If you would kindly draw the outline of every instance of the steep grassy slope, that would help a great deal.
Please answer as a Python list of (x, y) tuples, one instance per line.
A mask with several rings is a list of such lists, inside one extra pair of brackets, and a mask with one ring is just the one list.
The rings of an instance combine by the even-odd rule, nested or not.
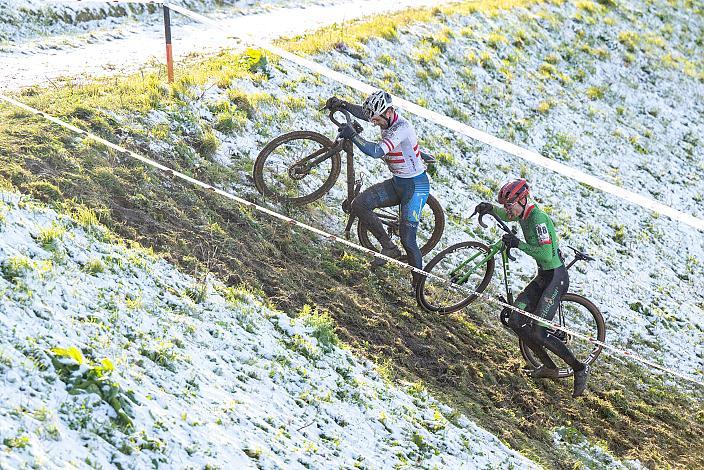
[(199, 280), (183, 274), (149, 251), (131, 242), (128, 246), (98, 224), (94, 213), (84, 210), (68, 218), (18, 195), (2, 191), (0, 195), (0, 371), (4, 379), (0, 385), (0, 468), (171, 468), (184, 465), (195, 468), (305, 468), (327, 466), (390, 466), (456, 467), (460, 465), (537, 468), (456, 411), (434, 400), (416, 383), (396, 388), (376, 371), (374, 365), (341, 348), (330, 316), (309, 307), (289, 314), (276, 310), (247, 288), (226, 287), (213, 277)]
[[(574, 448), (584, 436), (624, 458), (637, 458), (646, 465), (701, 466), (704, 426), (701, 392), (683, 387), (632, 364), (608, 359), (601, 361), (589, 394), (578, 402), (569, 399), (568, 384), (530, 381), (522, 376), (514, 339), (498, 326), (491, 308), (478, 304), (461, 316), (441, 317), (420, 311), (406, 295), (405, 276), (392, 268), (370, 273), (366, 260), (242, 210), (212, 195), (200, 193), (19, 112), (3, 108), (0, 129), (0, 175), (22, 190), (48, 201), (64, 201), (70, 208), (77, 202), (95, 208), (103, 222), (120, 234), (152, 247), (194, 274), (215, 271), (232, 286), (242, 282), (262, 289), (276, 306), (293, 312), (310, 303), (331, 312), (343, 340), (383, 365), (398, 380), (419, 381), (524, 454), (553, 467), (570, 467), (581, 458)], [(172, 87), (159, 86), (159, 75), (50, 90), (26, 90), (21, 99), (213, 184), (256, 198), (248, 175), (257, 150), (275, 134), (297, 128), (327, 129), (324, 116), (315, 111), (329, 94), (346, 91), (270, 58), (266, 66), (253, 52), (246, 56), (224, 54), (179, 71), (179, 82)], [(699, 234), (542, 171), (525, 167), (522, 171), (539, 182), (543, 202), (552, 209), (566, 240), (589, 247), (604, 261), (599, 268), (574, 274), (574, 286), (584, 288), (605, 308), (610, 325), (609, 339), (649, 353), (662, 349), (663, 360), (694, 374), (701, 366), (701, 325), (695, 323), (702, 299), (686, 292), (700, 292), (702, 248)], [(491, 190), (519, 164), (418, 121), (425, 145), (441, 157), (433, 186), (451, 217), (445, 242), (485, 235), (461, 217), (472, 203), (491, 196)], [(398, 93), (415, 72), (415, 65), (393, 68), (402, 58), (390, 55), (407, 47), (402, 41), (429, 41), (419, 25), (408, 27), (406, 19), (385, 38), (366, 45), (352, 44), (399, 73), (386, 79)], [(291, 214), (339, 231), (338, 191), (310, 210), (290, 210)], [(480, 12), (457, 17), (442, 11), (420, 17), (465, 22), (488, 15), (494, 24), (511, 12)], [(448, 96), (440, 74), (427, 82), (433, 86), (419, 93), (432, 106)], [(342, 63), (355, 60), (353, 68), (371, 78), (379, 71), (367, 65), (371, 60), (342, 53), (329, 54)], [(634, 280), (628, 295), (607, 289), (617, 279), (628, 279), (641, 272), (653, 273)], [(383, 170), (360, 158), (369, 182), (382, 178)], [(667, 240), (683, 244), (692, 261), (672, 253)], [(488, 120), (502, 114), (490, 106), (474, 118)], [(448, 48), (463, 48), (462, 38), (447, 35)], [(524, 282), (533, 268), (524, 260), (519, 271)], [(544, 7), (554, 14), (560, 7), (549, 5), (529, 11), (538, 17)], [(676, 184), (662, 187), (680, 198)], [(696, 78), (683, 74), (681, 80), (696, 85)], [(628, 240), (638, 241), (639, 252), (628, 247)], [(501, 100), (476, 100), (489, 106)], [(556, 114), (547, 128), (564, 118)], [(432, 21), (423, 28), (442, 29)], [(599, 133), (594, 141), (610, 141)]]

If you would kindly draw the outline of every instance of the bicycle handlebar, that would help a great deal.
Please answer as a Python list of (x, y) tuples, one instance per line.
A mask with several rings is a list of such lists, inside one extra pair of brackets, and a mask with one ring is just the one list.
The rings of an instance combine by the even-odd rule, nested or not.
[(329, 117), (330, 119), (338, 128), (342, 126), (343, 124), (337, 121), (334, 116), (336, 112), (342, 112), (345, 118), (347, 124), (351, 124), (353, 120), (352, 119), (349, 112), (346, 110), (342, 108), (337, 108), (335, 109), (330, 109)]
[[(339, 112), (343, 113), (344, 117), (345, 117), (346, 123), (352, 125), (356, 132), (358, 133), (362, 132), (363, 129), (359, 123), (351, 117), (350, 113), (346, 109), (340, 108), (336, 108), (334, 109), (330, 109), (329, 118), (339, 129), (343, 124), (335, 119), (335, 113)], [(328, 109), (327, 107), (322, 109)]]
[[(595, 258), (586, 253), (583, 252), (573, 246), (567, 245), (567, 247), (574, 251), (575, 257), (567, 266), (568, 270), (576, 261), (594, 261)], [(485, 215), (488, 215), (494, 219), (501, 228), (503, 230), (507, 233), (513, 233), (509, 227), (495, 214), (491, 213), (479, 214), (478, 221), (482, 227), (487, 228), (487, 226), (482, 220)], [(503, 247), (507, 248), (507, 255), (513, 262), (515, 259), (510, 253), (511, 249), (505, 246)], [(476, 209), (470, 216), (471, 219), (477, 213)]]
[[(509, 227), (496, 215), (492, 213), (484, 213), (479, 215), (478, 222), (483, 228), (487, 228), (487, 226), (482, 220), (485, 215), (491, 216), (506, 233), (513, 233)], [(516, 258), (511, 255), (511, 248), (504, 243), (504, 248), (506, 251), (508, 258), (512, 260), (512, 261), (516, 261)], [(476, 209), (470, 216), (471, 219), (477, 213)]]
[(506, 233), (512, 233), (511, 229), (506, 225), (504, 221), (499, 218), (498, 216), (492, 213), (483, 213), (485, 214), (480, 214), (478, 220), (479, 223), (482, 227), (487, 228), (487, 225), (483, 222), (482, 218), (486, 215), (488, 215), (493, 218)]

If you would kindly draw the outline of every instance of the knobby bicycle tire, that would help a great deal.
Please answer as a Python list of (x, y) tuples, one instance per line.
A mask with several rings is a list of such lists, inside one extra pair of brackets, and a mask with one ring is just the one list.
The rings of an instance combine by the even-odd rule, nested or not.
[(277, 148), (294, 141), (307, 141), (315, 144), (326, 150), (333, 148), (334, 144), (328, 137), (313, 131), (295, 131), (278, 136), (266, 145), (260, 152), (254, 164), (253, 175), (257, 190), (266, 197), (271, 197), (280, 202), (295, 205), (305, 205), (317, 200), (329, 191), (335, 183), (340, 174), (341, 168), (341, 157), (339, 151), (330, 157), (331, 165), (330, 171), (321, 186), (307, 194), (295, 197), (288, 196), (280, 193), (266, 183), (265, 178), (266, 169), (265, 164)]
[[(462, 309), (475, 300), (481, 292), (485, 290), (491, 280), (495, 267), (495, 260), (492, 256), (486, 263), (486, 267), (479, 283), (473, 281), (468, 284), (463, 284), (464, 290), (460, 291), (448, 285), (442, 286), (438, 280), (423, 276), (416, 287), (416, 299), (423, 308), (429, 311), (441, 313), (451, 313)], [(449, 261), (451, 255), (461, 250), (478, 251), (488, 254), (490, 249), (487, 245), (476, 241), (468, 241), (455, 244), (438, 253), (424, 268), (425, 271), (449, 280), (447, 272), (443, 272), (436, 268), (444, 260)], [(461, 300), (457, 302), (438, 300), (446, 292), (441, 289), (450, 290), (459, 293)], [(453, 261), (448, 263), (449, 267), (460, 264)], [(442, 266), (443, 271), (448, 271), (448, 267)], [(478, 292), (474, 294), (467, 294), (466, 291)], [(434, 299), (431, 291), (437, 292)], [(461, 257), (458, 261), (464, 261)]]
[[(571, 302), (582, 306), (588, 311), (596, 325), (596, 335), (595, 339), (601, 342), (605, 341), (605, 322), (598, 308), (589, 300), (582, 296), (571, 293), (567, 293), (561, 298), (560, 304)], [(528, 363), (535, 367), (539, 367), (542, 363), (536, 358), (534, 353), (527, 347), (523, 341), (519, 339), (519, 344), (522, 355)], [(602, 346), (591, 343), (593, 346), (586, 358), (580, 356), (576, 353), (577, 359), (590, 365), (596, 361), (603, 348)], [(571, 376), (574, 371), (569, 367), (559, 368), (558, 377), (563, 378)], [(570, 328), (569, 324), (570, 320), (569, 315), (565, 314), (566, 327)], [(579, 339), (580, 342), (586, 343), (586, 341)]]
[[(422, 254), (426, 256), (439, 242), (445, 229), (445, 218), (444, 211), (439, 201), (433, 196), (429, 194), (426, 204), (431, 210), (433, 215), (433, 229), (430, 236), (423, 245), (419, 247)], [(374, 238), (367, 226), (364, 222), (359, 221), (357, 225), (357, 234), (361, 245), (371, 250), (379, 252), (379, 247), (374, 244)], [(405, 255), (402, 259), (406, 259)]]

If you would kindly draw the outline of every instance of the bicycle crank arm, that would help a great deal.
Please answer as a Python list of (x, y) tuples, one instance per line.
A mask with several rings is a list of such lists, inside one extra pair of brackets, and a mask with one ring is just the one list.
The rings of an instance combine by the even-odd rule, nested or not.
[(354, 223), (356, 219), (356, 216), (352, 214), (348, 219), (344, 232), (345, 239), (348, 240), (350, 239), (350, 234), (351, 228)]

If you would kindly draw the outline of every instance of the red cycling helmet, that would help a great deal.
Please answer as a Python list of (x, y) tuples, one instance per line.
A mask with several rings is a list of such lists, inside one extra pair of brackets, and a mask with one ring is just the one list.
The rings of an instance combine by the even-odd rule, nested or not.
[(525, 179), (516, 179), (503, 185), (498, 194), (498, 202), (503, 205), (507, 205), (513, 204), (525, 197), (529, 196), (529, 185)]

